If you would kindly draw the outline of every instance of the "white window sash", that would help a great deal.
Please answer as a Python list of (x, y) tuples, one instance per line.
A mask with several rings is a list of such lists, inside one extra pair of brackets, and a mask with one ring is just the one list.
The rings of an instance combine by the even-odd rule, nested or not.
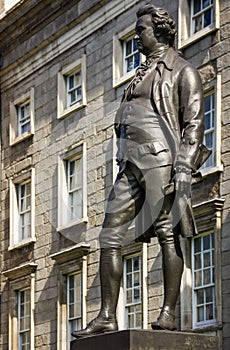
[[(195, 239), (199, 239), (200, 238), (198, 237), (192, 240), (192, 276), (193, 274), (192, 283), (192, 295), (193, 303), (192, 301), (193, 311), (193, 328), (195, 328), (204, 327), (208, 325), (215, 324), (216, 320), (216, 314), (215, 307), (216, 309), (215, 291), (213, 291), (213, 297), (212, 302), (207, 303), (204, 299), (203, 305), (202, 303), (204, 310), (204, 320), (202, 321), (197, 321), (197, 313), (199, 305), (198, 303), (197, 305), (197, 291), (203, 289), (204, 294), (206, 290), (206, 289), (210, 287), (215, 289), (215, 282), (213, 278), (213, 270), (212, 270), (214, 267), (211, 262), (213, 261), (215, 265), (214, 258), (214, 252), (215, 246), (211, 247), (206, 251), (211, 254), (210, 261), (210, 266), (208, 266), (204, 267), (202, 263), (201, 267), (199, 270), (200, 270), (202, 275), (203, 275), (203, 271), (210, 269), (211, 274), (210, 277), (210, 283), (204, 284), (204, 281), (201, 281), (201, 283), (199, 286), (195, 286), (195, 249), (194, 247), (195, 243)], [(213, 304), (213, 319), (209, 320), (206, 319), (206, 315), (205, 314), (207, 305), (210, 305), (208, 304)], [(209, 236), (209, 240), (211, 234), (214, 234), (213, 231), (212, 232), (204, 234), (205, 235), (200, 236), (201, 239), (202, 237), (202, 246), (203, 244), (203, 240), (202, 236), (203, 237)], [(203, 253), (204, 251), (203, 249), (201, 250), (202, 256), (202, 262), (203, 262), (204, 257)]]
[[(31, 348), (31, 290), (29, 289), (25, 289), (27, 290), (22, 290), (18, 291), (18, 338), (19, 350), (23, 349), (22, 348), (22, 344), (21, 340), (24, 334), (28, 333), (29, 341), (29, 348)], [(26, 297), (27, 293), (25, 292), (29, 291), (29, 300), (28, 302), (26, 298), (25, 300), (23, 309), (25, 313), (25, 314), (23, 317), (21, 314), (21, 310), (22, 304), (21, 300), (22, 296), (22, 293), (24, 293), (24, 298)], [(21, 327), (21, 324), (24, 323), (22, 320), (28, 318), (29, 318), (29, 328), (27, 328)], [(27, 314), (27, 304), (29, 304), (29, 311)]]
[[(79, 330), (82, 326), (82, 275), (81, 271), (70, 275), (67, 275), (67, 320), (68, 346), (68, 350), (70, 345), (70, 341), (74, 339), (71, 336), (72, 329), (71, 324), (73, 324), (77, 323)], [(74, 276), (74, 288), (72, 288), (72, 289), (74, 293), (74, 298), (73, 302), (70, 302), (70, 278)], [(76, 306), (77, 302), (76, 298), (79, 298), (80, 308), (80, 314), (75, 314), (76, 310)], [(74, 305), (74, 315), (70, 317), (70, 309), (71, 305)], [(76, 283), (76, 277), (80, 277), (79, 281), (81, 285), (77, 286)], [(79, 289), (80, 293), (76, 296), (76, 291), (77, 287)]]
[[(137, 330), (137, 328), (142, 328), (140, 327), (142, 326), (136, 327), (136, 318), (137, 314), (141, 314), (142, 318), (142, 322), (143, 324), (143, 319), (142, 300), (142, 257), (140, 254), (129, 257), (126, 258), (124, 264), (124, 294), (125, 314), (125, 325), (127, 329), (129, 315), (133, 314), (134, 320), (134, 326)], [(127, 286), (127, 262), (130, 258), (132, 261), (132, 269), (129, 275), (131, 274), (132, 276), (132, 285), (129, 289)], [(139, 259), (139, 269), (134, 272), (133, 265), (133, 258), (135, 258), (136, 257), (140, 258)], [(139, 281), (138, 286), (134, 286), (133, 282), (134, 274), (135, 273), (139, 273)], [(128, 289), (131, 290), (132, 294), (132, 300), (129, 304), (126, 299)], [(139, 296), (139, 300), (135, 301), (134, 294), (135, 289), (138, 289), (140, 294)], [(136, 307), (141, 305), (141, 311), (136, 311)], [(130, 307), (134, 307), (134, 311), (130, 313)]]
[[(87, 222), (87, 171), (86, 148), (86, 142), (77, 147), (76, 152), (71, 155), (72, 156), (68, 155), (63, 157), (59, 157), (58, 164), (59, 162), (58, 171), (58, 185), (59, 189), (58, 194), (58, 224), (57, 231), (61, 231), (68, 227), (76, 225), (83, 222)], [(81, 160), (81, 171), (80, 173), (81, 179), (79, 184), (73, 188), (69, 188), (70, 181), (68, 173), (69, 162), (75, 160)], [(71, 218), (70, 203), (70, 198), (75, 194), (80, 196), (81, 208), (79, 217)]]

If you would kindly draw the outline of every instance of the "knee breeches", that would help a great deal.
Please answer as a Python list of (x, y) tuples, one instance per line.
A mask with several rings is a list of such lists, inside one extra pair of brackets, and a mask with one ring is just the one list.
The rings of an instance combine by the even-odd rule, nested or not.
[(104, 221), (100, 235), (100, 243), (101, 247), (117, 247), (121, 246), (129, 226), (137, 215), (140, 215), (142, 210), (145, 210), (145, 204), (147, 204), (151, 213), (151, 224), (154, 224), (156, 234), (161, 244), (164, 240), (173, 241), (172, 219), (172, 215), (170, 210), (172, 201), (170, 197), (164, 197), (161, 187), (169, 183), (171, 174), (171, 166), (159, 167), (145, 171), (141, 171), (129, 163), (124, 172), (118, 175), (114, 185), (110, 193), (107, 204)]

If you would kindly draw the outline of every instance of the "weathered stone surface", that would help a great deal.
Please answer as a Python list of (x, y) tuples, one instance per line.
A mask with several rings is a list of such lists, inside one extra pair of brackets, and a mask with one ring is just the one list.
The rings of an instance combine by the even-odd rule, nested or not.
[(83, 339), (76, 340), (71, 343), (71, 350), (87, 350), (91, 349), (98, 350), (137, 350), (164, 350), (168, 349), (173, 350), (216, 350), (220, 349), (219, 346), (218, 338), (213, 336), (209, 336), (201, 334), (163, 331), (131, 330), (126, 330), (124, 331), (104, 334), (90, 337)]

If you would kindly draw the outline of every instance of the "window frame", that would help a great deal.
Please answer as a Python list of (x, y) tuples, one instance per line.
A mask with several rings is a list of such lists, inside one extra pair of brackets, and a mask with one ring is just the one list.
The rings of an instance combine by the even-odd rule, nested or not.
[[(70, 333), (72, 330), (70, 326), (70, 323), (76, 321), (78, 322), (76, 323), (80, 323), (80, 328), (78, 329), (81, 329), (82, 325), (82, 272), (78, 270), (77, 272), (71, 273), (67, 275), (67, 284), (66, 282), (67, 288), (67, 327), (68, 339), (68, 343), (70, 343), (70, 341), (74, 340)], [(80, 274), (80, 306), (81, 312), (80, 316), (73, 316), (75, 317), (70, 320), (69, 313), (70, 304), (69, 297), (69, 285), (70, 281), (69, 280), (71, 276), (79, 276)], [(75, 281), (74, 282), (75, 284)]]
[[(142, 273), (141, 279), (142, 285), (142, 325), (141, 329), (148, 329), (148, 262), (147, 264), (148, 258), (148, 247), (147, 243), (137, 243), (139, 244), (127, 245), (122, 248), (123, 263), (124, 265), (124, 259), (139, 255), (142, 257), (142, 261), (141, 265)], [(124, 278), (124, 273), (123, 275), (122, 281), (120, 289), (117, 312), (117, 317), (120, 331), (127, 329), (125, 321), (125, 301)]]
[[(86, 320), (87, 308), (87, 304), (86, 300), (87, 296), (87, 274), (88, 258), (88, 254), (90, 250), (90, 245), (85, 243), (80, 243), (73, 246), (64, 249), (49, 256), (57, 263), (58, 273), (58, 294), (57, 307), (58, 311), (57, 320), (57, 350), (70, 350), (70, 344), (68, 336), (68, 330), (67, 289), (67, 276), (74, 274), (81, 274), (81, 297), (82, 301), (81, 308), (81, 327), (85, 328), (87, 324)], [(66, 288), (63, 288), (64, 285)]]
[[(10, 123), (9, 130), (10, 146), (17, 144), (34, 135), (35, 131), (34, 121), (35, 119), (34, 98), (34, 88), (32, 87), (29, 91), (13, 101), (10, 102)], [(27, 104), (29, 103), (30, 119), (30, 130), (23, 133), (19, 133), (19, 115), (21, 108)]]
[[(38, 265), (34, 263), (25, 263), (27, 264), (20, 265), (14, 268), (6, 270), (1, 273), (8, 279), (9, 285), (9, 330), (8, 334), (9, 338), (8, 341), (9, 345), (9, 349), (19, 349), (19, 324), (18, 301), (18, 292), (25, 290), (30, 290), (30, 350), (34, 350), (34, 330), (35, 322), (34, 318), (35, 302), (35, 273)], [(17, 332), (14, 331), (17, 330)]]
[[(143, 305), (142, 284), (142, 265), (143, 267), (142, 258), (142, 253), (138, 253), (133, 255), (124, 257), (123, 281), (124, 295), (124, 314), (125, 322), (124, 320), (125, 328), (128, 329), (142, 329), (142, 324), (140, 327), (136, 326), (136, 315), (140, 313), (141, 313), (141, 318), (143, 321), (142, 309), (143, 309), (142, 305)], [(139, 274), (139, 281), (138, 288), (140, 291), (140, 296), (138, 301), (136, 302), (133, 301), (133, 291), (136, 289), (133, 283), (134, 276), (133, 263), (133, 259), (138, 257), (139, 263), (139, 268), (137, 271)], [(141, 305), (141, 311), (139, 312), (135, 310), (133, 316), (134, 314), (134, 327), (130, 328), (128, 326), (128, 321), (129, 315), (133, 314), (128, 310), (130, 307), (134, 307), (134, 310), (139, 305)], [(128, 289), (129, 290), (131, 290), (132, 296), (132, 301), (129, 303), (127, 303), (126, 297)], [(132, 284), (130, 288), (127, 287), (127, 280), (128, 274), (132, 276)], [(127, 271), (127, 260), (131, 260), (132, 265), (132, 269), (130, 273), (128, 272)]]
[[(216, 323), (216, 306), (215, 293), (216, 287), (215, 280), (214, 267), (215, 269), (214, 248), (215, 250), (214, 234), (213, 230), (211, 230), (199, 235), (199, 236), (193, 238), (192, 241), (191, 253), (192, 269), (192, 276), (193, 274), (192, 282), (193, 280), (192, 287), (192, 294), (193, 320), (192, 325), (193, 329), (202, 328), (215, 325)], [(195, 276), (194, 278), (195, 270), (195, 250), (194, 246), (195, 244), (195, 240), (204, 237), (211, 236), (209, 235), (213, 235), (213, 246), (211, 250), (210, 248), (211, 255), (213, 258), (213, 265), (209, 265), (213, 269), (211, 273), (212, 281), (209, 285), (208, 287), (209, 287), (214, 288), (213, 293), (213, 316), (214, 316), (212, 320), (206, 320), (198, 322), (197, 319), (197, 309), (198, 307), (197, 302), (196, 291), (199, 289), (203, 289), (203, 290), (207, 288), (207, 286), (204, 284), (198, 288), (196, 288), (195, 283)], [(206, 308), (208, 303), (204, 301), (203, 306), (204, 304), (204, 311)], [(203, 258), (203, 251), (201, 251), (202, 255)], [(204, 271), (204, 268), (200, 270)], [(203, 259), (202, 257), (202, 261), (203, 263)], [(203, 243), (203, 238), (202, 241)]]
[[(57, 103), (57, 119), (62, 119), (68, 116), (72, 113), (86, 106), (87, 105), (86, 92), (86, 55), (84, 54), (81, 58), (70, 64), (64, 67), (58, 74), (57, 80), (58, 80)], [(68, 100), (68, 96), (67, 81), (69, 77), (75, 74), (80, 73), (81, 79), (81, 99), (75, 103), (69, 106)]]
[[(8, 250), (10, 250), (24, 246), (36, 241), (35, 232), (35, 169), (31, 168), (29, 172), (27, 172), (22, 175), (15, 178), (10, 178), (10, 234), (9, 245)], [(30, 202), (30, 236), (23, 238), (21, 237), (20, 218), (21, 220), (20, 211), (20, 206), (18, 202), (18, 192), (17, 187), (29, 183), (29, 181), (31, 185)]]
[(190, 8), (191, 0), (179, 0), (178, 9), (178, 49), (183, 49), (195, 42), (208, 35), (220, 28), (220, 9), (219, 0), (213, 0), (213, 23), (197, 32), (191, 35), (191, 21), (192, 23), (191, 14), (191, 6)]
[[(88, 222), (87, 209), (87, 173), (86, 144), (85, 142), (75, 147), (74, 147), (72, 151), (66, 153), (58, 158), (58, 189), (59, 187), (58, 195), (58, 224), (57, 231), (62, 231), (71, 227), (75, 227), (80, 224)], [(66, 171), (66, 163), (75, 158), (82, 159), (82, 217), (78, 219), (71, 221), (68, 220), (68, 210), (69, 206), (68, 202), (69, 198), (68, 195), (69, 194), (68, 189), (68, 181)]]
[[(122, 31), (113, 36), (113, 88), (117, 88), (128, 81), (134, 77), (136, 68), (126, 73), (124, 73), (124, 48), (123, 43), (128, 39), (134, 36), (135, 32), (135, 24), (133, 24), (128, 27)], [(143, 62), (143, 56), (140, 52), (140, 59), (139, 63)]]
[(22, 293), (29, 291), (29, 306), (31, 311), (31, 290), (28, 288), (24, 289), (22, 289), (17, 291), (17, 297), (18, 303), (17, 301), (18, 307), (18, 350), (21, 350), (22, 348), (21, 340), (22, 334), (29, 332), (29, 345), (31, 342), (31, 312), (28, 314), (26, 314), (26, 317), (30, 317), (29, 318), (30, 327), (27, 329), (21, 329), (21, 317), (22, 319), (21, 312), (21, 297)]
[(217, 74), (216, 78), (212, 83), (204, 84), (204, 97), (208, 96), (209, 95), (214, 94), (214, 103), (215, 107), (214, 116), (214, 145), (213, 154), (209, 157), (213, 157), (214, 161), (213, 165), (209, 167), (204, 167), (204, 164), (201, 169), (200, 168), (203, 177), (208, 176), (208, 175), (218, 171), (223, 171), (223, 165), (221, 161), (221, 74)]

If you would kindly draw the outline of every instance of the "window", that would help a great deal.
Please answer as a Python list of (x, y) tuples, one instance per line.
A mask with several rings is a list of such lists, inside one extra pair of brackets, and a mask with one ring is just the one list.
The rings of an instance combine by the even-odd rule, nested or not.
[(66, 76), (65, 79), (66, 79), (67, 95), (67, 108), (68, 108), (75, 104), (79, 102), (81, 102), (82, 98), (81, 89), (82, 84), (81, 77), (81, 71), (76, 71), (71, 74)]
[(11, 179), (10, 184), (10, 223), (10, 249), (22, 245), (30, 243), (31, 241), (35, 241), (34, 220), (34, 169), (31, 169), (30, 173), (25, 174), (20, 177), (15, 179)]
[(83, 242), (75, 245), (57, 252), (49, 256), (57, 263), (58, 269), (59, 288), (58, 289), (58, 304), (57, 335), (57, 348), (64, 350), (69, 350), (72, 339), (71, 331), (81, 329), (86, 327), (86, 314), (87, 278), (87, 256), (91, 246)]
[(179, 0), (178, 13), (178, 47), (181, 48), (185, 47), (195, 41), (215, 30), (219, 27), (219, 0)]
[(35, 273), (38, 265), (34, 263), (26, 263), (2, 272), (9, 282), (8, 298), (9, 312), (9, 332), (8, 347), (9, 349), (26, 350), (34, 350), (34, 320), (35, 298)]
[(34, 89), (32, 88), (28, 93), (23, 95), (13, 102), (10, 103), (10, 145), (13, 145), (29, 137), (34, 134)]
[(72, 330), (80, 330), (82, 326), (82, 308), (81, 293), (82, 289), (81, 284), (81, 275), (82, 274), (78, 273), (76, 274), (72, 274), (67, 276), (67, 303), (68, 317), (67, 315), (68, 321), (68, 329), (69, 341), (73, 340), (74, 339), (71, 335)]
[(81, 59), (66, 67), (58, 74), (58, 102), (57, 100), (58, 108), (58, 113), (57, 117), (61, 118), (65, 117), (71, 113), (86, 105), (86, 59), (85, 54)]
[(199, 326), (206, 325), (210, 323), (215, 323), (215, 291), (214, 258), (214, 233), (198, 237), (193, 239), (192, 244), (192, 259), (193, 263), (192, 267), (193, 273), (193, 298), (194, 302), (193, 311), (193, 327), (195, 328)]
[(27, 290), (18, 291), (18, 338), (19, 336), (18, 342), (19, 346), (18, 349), (21, 350), (25, 350), (30, 349), (30, 339), (31, 333), (30, 335), (31, 319), (31, 302), (30, 289), (25, 289)]
[(212, 24), (214, 19), (213, 0), (191, 0), (191, 36), (195, 33)]
[(212, 153), (204, 164), (201, 169), (203, 174), (204, 175), (214, 171), (222, 171), (223, 168), (221, 162), (221, 78), (219, 74), (218, 74), (215, 81), (213, 82), (212, 86), (208, 85), (206, 89), (205, 85), (204, 88), (205, 93), (204, 98), (204, 143), (208, 148), (212, 150)]
[(133, 37), (129, 37), (129, 38), (124, 40), (123, 43), (123, 73), (124, 75), (129, 72), (133, 70), (139, 66), (140, 60), (140, 56), (136, 42)]
[(28, 238), (31, 236), (31, 182), (29, 181), (22, 184), (20, 184), (16, 185), (17, 196), (18, 200), (18, 204), (19, 210), (18, 209), (19, 215), (19, 239), (20, 241)]
[(125, 308), (125, 325), (127, 329), (138, 329), (142, 328), (142, 262), (141, 255), (125, 258), (124, 263), (124, 286)]
[(214, 167), (215, 163), (215, 95), (213, 92), (205, 96), (204, 101), (204, 124), (205, 128), (204, 133), (204, 143), (208, 148), (212, 150), (212, 153), (203, 166), (203, 168), (208, 169), (206, 168)]
[(134, 39), (134, 25), (129, 27), (122, 32), (114, 36), (113, 43), (113, 87), (117, 87), (121, 85), (126, 82), (134, 76), (135, 70), (139, 65), (142, 60), (142, 55), (139, 54), (138, 49), (136, 43)]
[(219, 326), (222, 322), (221, 280), (221, 270), (222, 214), (224, 199), (220, 198), (215, 199), (200, 203), (193, 207), (193, 209), (199, 235), (189, 240), (182, 240), (181, 242), (185, 264), (181, 284), (180, 302), (181, 314), (181, 330), (186, 331), (190, 331), (193, 329), (202, 329), (202, 332), (217, 331)]
[(64, 227), (76, 224), (80, 222), (87, 221), (87, 205), (86, 172), (86, 146), (87, 145), (83, 144), (64, 156), (65, 157), (59, 160), (59, 185), (60, 189), (59, 193), (58, 214), (58, 230)]

